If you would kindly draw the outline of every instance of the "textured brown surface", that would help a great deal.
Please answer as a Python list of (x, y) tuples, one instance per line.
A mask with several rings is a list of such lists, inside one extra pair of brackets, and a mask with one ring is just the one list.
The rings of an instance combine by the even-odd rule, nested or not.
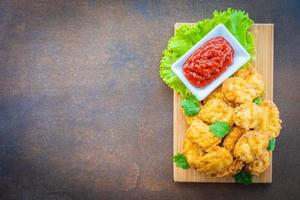
[[(252, 63), (252, 66), (256, 68), (263, 78), (265, 89), (264, 93), (266, 99), (273, 100), (273, 69), (274, 71), (273, 63), (274, 55), (273, 57), (274, 39), (274, 24), (254, 24), (251, 29), (254, 39), (256, 49), (254, 57), (255, 57), (255, 62)], [(183, 151), (183, 145), (186, 131), (188, 127), (186, 122), (185, 117), (180, 107), (180, 103), (182, 99), (180, 95), (174, 92), (173, 105), (173, 154)], [(176, 163), (173, 163), (173, 175), (174, 181), (179, 182), (205, 182), (234, 183), (234, 179), (231, 177), (223, 177), (225, 178), (207, 176), (198, 172), (194, 169), (183, 170), (183, 169), (176, 167)], [(259, 176), (254, 176), (253, 181), (255, 183), (272, 183), (272, 154), (270, 154), (270, 158), (271, 162), (270, 167), (263, 173)], [(183, 24), (176, 23), (173, 29), (176, 29)]]
[[(0, 199), (50, 200), (91, 199), (239, 199), (295, 199), (300, 195), (299, 119), (300, 101), (299, 57), (300, 31), (300, 1), (185, 1), (140, 1), (46, 0), (0, 0), (0, 177)], [(166, 46), (169, 37), (173, 36), (173, 23), (178, 22), (193, 22), (211, 16), (213, 9), (225, 9), (229, 7), (246, 9), (257, 23), (275, 23), (274, 101), (279, 105), (284, 124), (273, 161), (273, 185), (256, 185), (248, 187), (224, 184), (175, 184), (172, 179), (172, 163), (170, 159), (172, 152), (172, 91), (159, 79), (158, 68), (162, 51)]]

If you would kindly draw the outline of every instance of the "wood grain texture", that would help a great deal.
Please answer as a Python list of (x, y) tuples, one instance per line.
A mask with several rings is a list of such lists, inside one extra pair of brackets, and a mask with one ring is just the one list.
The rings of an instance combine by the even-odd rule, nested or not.
[[(265, 85), (265, 99), (273, 99), (273, 46), (274, 28), (273, 24), (256, 24), (252, 27), (251, 32), (253, 33), (256, 50), (255, 56), (255, 60), (252, 65), (262, 74)], [(183, 148), (183, 141), (185, 137), (185, 132), (188, 127), (186, 123), (183, 115), (180, 109), (180, 105), (181, 97), (174, 92), (173, 105), (173, 153), (182, 152)], [(173, 163), (173, 176), (175, 182), (205, 182), (228, 183), (233, 183), (234, 181), (231, 177), (223, 178), (215, 178), (203, 175), (193, 169), (185, 170), (178, 168)], [(272, 183), (272, 154), (271, 156), (271, 164), (268, 170), (267, 170), (262, 174), (258, 177), (254, 177), (254, 183)], [(181, 25), (184, 23), (175, 23), (175, 29)]]

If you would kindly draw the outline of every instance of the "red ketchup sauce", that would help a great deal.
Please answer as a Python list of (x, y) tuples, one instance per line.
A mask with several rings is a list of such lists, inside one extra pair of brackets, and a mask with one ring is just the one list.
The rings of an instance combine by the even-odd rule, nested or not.
[(183, 68), (183, 72), (185, 76), (191, 84), (195, 86), (200, 88), (204, 87), (210, 83), (223, 73), (233, 62), (234, 51), (230, 44), (222, 37), (217, 37), (209, 40), (202, 46), (198, 49), (188, 58), (184, 64)]

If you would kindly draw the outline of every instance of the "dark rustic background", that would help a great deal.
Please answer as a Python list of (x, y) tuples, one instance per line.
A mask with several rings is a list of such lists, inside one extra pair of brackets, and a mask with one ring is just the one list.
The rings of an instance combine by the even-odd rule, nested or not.
[[(298, 199), (300, 194), (300, 128), (299, 124), (300, 98), (300, 47), (300, 1), (265, 0), (255, 1), (141, 1), (49, 0), (0, 0), (0, 174), (0, 198), (4, 200), (17, 199), (25, 200), (134, 199), (255, 199)], [(173, 182), (171, 157), (172, 153), (172, 91), (160, 80), (158, 72), (161, 52), (166, 46), (168, 40), (173, 34), (173, 23), (178, 22), (194, 22), (211, 16), (214, 9), (223, 10), (229, 7), (243, 9), (249, 12), (252, 19), (259, 23), (275, 23), (275, 29), (275, 102), (279, 105), (284, 127), (274, 156), (273, 173), (273, 183), (269, 185), (260, 185), (244, 186), (232, 184), (182, 184)]]

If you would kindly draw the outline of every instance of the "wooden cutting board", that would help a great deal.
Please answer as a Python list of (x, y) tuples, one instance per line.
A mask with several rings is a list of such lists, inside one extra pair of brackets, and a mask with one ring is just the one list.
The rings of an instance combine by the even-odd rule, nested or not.
[[(273, 100), (273, 48), (274, 26), (273, 24), (256, 24), (250, 29), (254, 37), (255, 47), (256, 47), (255, 60), (253, 66), (262, 74), (265, 85), (265, 98)], [(173, 103), (173, 151), (174, 155), (179, 152), (183, 152), (183, 143), (185, 136), (185, 132), (188, 127), (185, 121), (184, 116), (180, 109), (180, 102), (182, 98), (174, 92)], [(175, 163), (173, 166), (173, 176), (175, 182), (209, 182), (230, 183), (234, 182), (233, 178), (229, 177), (225, 178), (215, 178), (203, 175), (193, 169), (184, 170), (175, 166)], [(254, 183), (272, 183), (272, 155), (270, 155), (271, 159), (271, 163), (269, 168), (262, 174), (258, 177), (254, 177)], [(175, 23), (175, 29), (182, 25), (184, 23)]]

